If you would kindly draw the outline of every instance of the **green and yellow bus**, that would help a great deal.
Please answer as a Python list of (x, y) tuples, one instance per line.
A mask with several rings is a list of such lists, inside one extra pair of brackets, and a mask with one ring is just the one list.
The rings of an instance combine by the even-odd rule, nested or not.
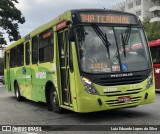
[(154, 77), (150, 53), (143, 27), (140, 20), (133, 14), (118, 11), (95, 9), (79, 9), (67, 11), (48, 23), (39, 27), (24, 37), (7, 47), (5, 53), (5, 83), (7, 91), (14, 93), (18, 101), (20, 101), (24, 98), (34, 101), (47, 103), (48, 109), (58, 113), (62, 112), (63, 109), (66, 109), (82, 113), (106, 110), (129, 107), (134, 107), (140, 105), (154, 102), (155, 96), (155, 83), (153, 77)]

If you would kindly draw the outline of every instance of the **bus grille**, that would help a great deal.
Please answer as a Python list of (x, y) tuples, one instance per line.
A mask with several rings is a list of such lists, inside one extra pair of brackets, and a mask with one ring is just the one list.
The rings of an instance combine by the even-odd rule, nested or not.
[(121, 106), (123, 107), (124, 105), (124, 107), (130, 105), (138, 105), (138, 104), (141, 99), (141, 97), (133, 97), (132, 96), (131, 101), (127, 102), (118, 102), (118, 99), (115, 100), (111, 100), (105, 101), (107, 105), (111, 108)]
[(99, 85), (106, 86), (120, 85), (131, 84), (139, 83), (145, 80), (146, 78), (146, 76), (139, 75), (139, 76), (126, 77), (124, 78), (125, 77), (119, 78), (107, 78), (103, 77), (103, 78), (94, 79), (93, 82)]
[(103, 93), (107, 96), (115, 96), (126, 95), (137, 94), (143, 91), (145, 89), (141, 88), (136, 88), (138, 89), (130, 89), (123, 91), (117, 91), (109, 92), (105, 92)]

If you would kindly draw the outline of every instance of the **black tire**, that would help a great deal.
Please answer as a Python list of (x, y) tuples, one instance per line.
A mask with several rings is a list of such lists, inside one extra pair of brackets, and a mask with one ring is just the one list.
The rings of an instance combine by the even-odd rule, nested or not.
[(19, 86), (18, 83), (15, 83), (15, 95), (17, 99), (17, 101), (22, 101), (23, 99), (23, 98), (20, 94)]
[(64, 110), (60, 107), (59, 102), (58, 95), (54, 87), (52, 86), (48, 93), (49, 93), (48, 98), (49, 96), (48, 101), (49, 101), (48, 104), (48, 110), (54, 111), (56, 113), (62, 113), (63, 111)]

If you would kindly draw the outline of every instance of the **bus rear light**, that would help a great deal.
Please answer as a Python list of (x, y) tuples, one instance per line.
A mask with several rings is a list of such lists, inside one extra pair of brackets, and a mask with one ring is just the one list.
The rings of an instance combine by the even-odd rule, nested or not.
[(151, 73), (147, 79), (147, 82), (146, 89), (149, 89), (153, 84), (153, 73)]
[(82, 77), (82, 82), (84, 86), (87, 93), (91, 94), (98, 95), (98, 93), (96, 89), (90, 80), (84, 77)]

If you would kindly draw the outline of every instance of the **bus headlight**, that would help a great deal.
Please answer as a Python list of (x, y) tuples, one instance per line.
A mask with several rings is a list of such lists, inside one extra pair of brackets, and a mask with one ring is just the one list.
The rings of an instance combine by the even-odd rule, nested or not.
[(146, 89), (148, 89), (152, 86), (153, 82), (153, 73), (151, 73), (147, 79), (147, 82)]
[(98, 93), (96, 89), (93, 85), (91, 81), (88, 79), (84, 77), (82, 77), (82, 82), (84, 85), (86, 92), (90, 94), (98, 95)]

